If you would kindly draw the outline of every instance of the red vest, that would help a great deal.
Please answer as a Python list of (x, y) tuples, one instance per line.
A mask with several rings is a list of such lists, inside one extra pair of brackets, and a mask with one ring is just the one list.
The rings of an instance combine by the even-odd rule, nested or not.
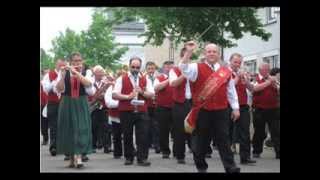
[[(217, 110), (224, 109), (228, 107), (227, 92), (227, 85), (230, 79), (227, 81), (221, 86), (213, 96), (212, 98), (207, 101), (209, 102), (205, 104), (203, 108), (203, 109), (211, 111), (212, 110)], [(213, 73), (212, 69), (205, 63), (198, 63), (198, 76), (196, 81), (192, 83), (192, 93), (193, 99), (196, 99), (201, 90), (200, 88), (201, 88), (210, 74)], [(229, 72), (230, 70), (226, 67), (222, 67), (222, 66), (219, 68), (226, 68)]]
[[(172, 97), (173, 91), (174, 88), (173, 88), (168, 85), (165, 88), (156, 93), (156, 102), (157, 106), (165, 107), (170, 108), (173, 106), (173, 95)], [(157, 77), (157, 80), (158, 78), (159, 82), (162, 82), (168, 79), (168, 77), (166, 77), (162, 74)]]
[[(54, 93), (53, 90), (52, 91), (48, 93), (48, 102), (50, 102), (59, 103), (60, 99), (58, 98), (57, 94)], [(58, 75), (54, 70), (50, 70), (49, 73), (49, 78), (50, 82), (51, 82), (56, 79)]]
[[(177, 87), (173, 87), (172, 97), (173, 97), (174, 102), (183, 103), (184, 103), (185, 99), (185, 92), (186, 88), (185, 90), (186, 82), (187, 82), (185, 78), (184, 79), (181, 84)], [(178, 78), (182, 74), (179, 68), (175, 67), (174, 66), (173, 70), (176, 74)]]
[(247, 97), (246, 86), (245, 82), (240, 79), (239, 80), (235, 86), (237, 92), (239, 105), (247, 105)]
[(40, 94), (41, 102), (41, 106), (45, 106), (47, 103), (47, 96), (45, 92), (44, 93), (43, 88), (41, 82), (40, 83)]
[[(150, 98), (149, 97), (146, 101), (147, 103), (147, 107), (154, 108), (155, 108), (156, 105), (155, 102), (156, 104), (155, 100), (154, 100)], [(145, 77), (147, 78), (147, 74)]]
[[(121, 94), (128, 95), (133, 91), (133, 87), (131, 82), (129, 78), (127, 72), (126, 74), (122, 76), (122, 87)], [(131, 100), (119, 100), (119, 111), (133, 111), (135, 110), (134, 106), (133, 106), (130, 104)], [(146, 112), (147, 110), (146, 98), (142, 97), (144, 96), (139, 95), (138, 98), (138, 100), (143, 100), (145, 101), (144, 105), (140, 106), (138, 106), (138, 111), (141, 112)], [(146, 87), (146, 80), (145, 76), (139, 78), (139, 85), (141, 89), (145, 89)]]
[(112, 117), (119, 117), (119, 112), (118, 108), (109, 108), (108, 111), (108, 115)]
[[(253, 93), (253, 107), (258, 108), (269, 109), (273, 108), (277, 108), (279, 105), (277, 95), (278, 97), (278, 93), (276, 88), (271, 85), (260, 91), (256, 92)], [(258, 84), (265, 82), (265, 80), (260, 80), (259, 75), (258, 77), (257, 75), (256, 80)]]

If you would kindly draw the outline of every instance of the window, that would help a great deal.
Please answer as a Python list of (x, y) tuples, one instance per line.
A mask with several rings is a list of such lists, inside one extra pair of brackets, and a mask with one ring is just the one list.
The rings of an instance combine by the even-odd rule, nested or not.
[(270, 66), (270, 68), (274, 68), (276, 67), (280, 68), (280, 62), (278, 56), (279, 55), (275, 55), (273, 56), (265, 57), (263, 58), (263, 62), (268, 63)]
[(277, 13), (280, 11), (280, 7), (271, 7), (267, 8), (267, 24), (271, 23), (276, 22)]
[(245, 61), (244, 64), (247, 68), (248, 72), (252, 73), (253, 75), (256, 71), (256, 60), (248, 60), (250, 61)]

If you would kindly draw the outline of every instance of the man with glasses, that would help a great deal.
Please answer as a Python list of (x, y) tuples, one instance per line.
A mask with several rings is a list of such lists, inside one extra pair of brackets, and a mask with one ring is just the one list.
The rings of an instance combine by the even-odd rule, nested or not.
[(140, 72), (142, 61), (139, 57), (134, 57), (129, 60), (129, 72), (124, 74), (117, 79), (115, 85), (112, 96), (115, 100), (119, 100), (120, 119), (123, 131), (124, 145), (124, 151), (125, 161), (124, 165), (132, 165), (134, 160), (133, 137), (133, 126), (135, 126), (135, 134), (137, 149), (137, 159), (138, 165), (143, 166), (150, 166), (151, 163), (147, 161), (148, 157), (148, 143), (147, 139), (148, 125), (146, 114), (147, 110), (147, 106), (146, 102), (147, 98), (151, 98), (153, 96), (151, 84), (146, 79)]

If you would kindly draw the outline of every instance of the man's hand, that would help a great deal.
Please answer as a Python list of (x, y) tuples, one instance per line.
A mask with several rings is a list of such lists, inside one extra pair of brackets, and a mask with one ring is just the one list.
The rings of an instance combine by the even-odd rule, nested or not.
[(136, 97), (137, 96), (137, 92), (135, 91), (131, 92), (128, 96), (127, 99), (130, 100)]
[(197, 45), (196, 44), (194, 41), (189, 41), (185, 43), (185, 48), (186, 46), (187, 51), (192, 52), (195, 50)]
[(231, 116), (231, 118), (234, 122), (239, 119), (240, 115), (240, 111), (238, 110), (233, 110)]
[(80, 73), (78, 72), (77, 67), (71, 66), (69, 66), (69, 68), (72, 74), (73, 74), (79, 77)]
[(277, 80), (278, 79), (274, 76), (269, 76), (268, 79), (271, 83), (275, 83)]
[(135, 86), (135, 91), (140, 94), (144, 93), (143, 92), (143, 91), (139, 86)]

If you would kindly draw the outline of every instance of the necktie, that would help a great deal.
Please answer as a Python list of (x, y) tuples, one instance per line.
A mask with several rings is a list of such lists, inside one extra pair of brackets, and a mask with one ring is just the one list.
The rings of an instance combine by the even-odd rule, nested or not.
[(211, 64), (212, 71), (215, 72), (214, 65), (215, 64)]
[(149, 77), (152, 83), (153, 86), (154, 83), (154, 77), (150, 75)]

